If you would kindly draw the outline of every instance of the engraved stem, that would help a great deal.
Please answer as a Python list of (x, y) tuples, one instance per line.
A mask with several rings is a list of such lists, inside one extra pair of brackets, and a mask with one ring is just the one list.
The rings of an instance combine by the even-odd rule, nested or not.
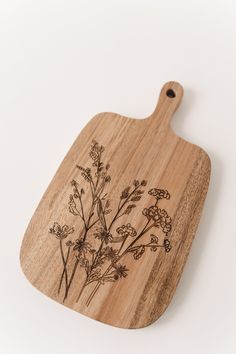
[[(64, 267), (61, 277), (58, 290), (58, 294), (59, 294), (61, 289), (62, 283), (65, 273), (65, 267)], [(70, 248), (71, 248), (69, 245), (66, 258), (65, 263), (66, 267), (67, 266), (68, 258), (69, 260)]]
[(65, 274), (65, 284), (66, 282), (65, 289), (66, 287), (65, 294), (65, 299), (67, 295), (68, 280), (68, 276), (67, 271), (66, 262), (63, 250), (62, 238), (60, 238), (60, 248), (61, 256), (63, 263), (63, 270)]

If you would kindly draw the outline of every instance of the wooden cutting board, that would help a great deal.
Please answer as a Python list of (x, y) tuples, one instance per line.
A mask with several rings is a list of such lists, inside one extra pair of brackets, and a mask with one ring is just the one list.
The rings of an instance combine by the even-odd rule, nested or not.
[(210, 175), (210, 161), (208, 156), (201, 148), (186, 141), (174, 134), (170, 127), (170, 121), (182, 98), (183, 92), (181, 85), (175, 82), (167, 82), (162, 89), (158, 104), (153, 114), (145, 119), (132, 119), (113, 113), (101, 113), (94, 117), (81, 132), (66, 156), (49, 186), (29, 224), (22, 243), (20, 259), (22, 268), (29, 281), (44, 294), (82, 314), (105, 323), (122, 328), (138, 328), (146, 326), (157, 320), (168, 306), (178, 283), (196, 231), (208, 187)]

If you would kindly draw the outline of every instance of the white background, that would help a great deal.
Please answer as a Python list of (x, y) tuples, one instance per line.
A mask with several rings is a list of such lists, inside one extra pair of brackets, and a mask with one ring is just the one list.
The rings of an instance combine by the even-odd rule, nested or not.
[[(236, 352), (235, 334), (236, 324), (236, 255), (235, 200), (236, 166), (236, 5), (234, 0), (177, 0), (134, 0), (73, 0), (0, 0), (0, 213), (1, 217), (0, 248), (0, 352), (4, 354), (41, 354), (110, 353), (215, 354), (232, 354)], [(161, 86), (168, 80), (177, 80), (185, 87), (185, 96), (172, 124), (177, 134), (201, 146), (209, 153), (212, 163), (212, 178), (203, 216), (185, 269), (172, 303), (158, 322), (142, 330), (123, 330), (110, 327), (84, 317), (50, 300), (33, 288), (22, 274), (19, 263), (19, 250), (25, 229), (44, 191), (68, 149), (82, 128), (92, 116), (101, 111), (112, 111), (138, 118), (146, 117), (154, 109)]]

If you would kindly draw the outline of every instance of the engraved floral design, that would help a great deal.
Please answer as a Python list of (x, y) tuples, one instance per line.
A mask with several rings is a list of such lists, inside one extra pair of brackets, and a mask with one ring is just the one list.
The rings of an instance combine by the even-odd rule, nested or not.
[(68, 224), (61, 227), (56, 221), (51, 229), (50, 227), (49, 233), (53, 234), (59, 239), (63, 239), (67, 237), (70, 234), (74, 232), (74, 228), (73, 227), (69, 228)]
[(168, 191), (166, 190), (154, 188), (152, 189), (147, 193), (153, 196), (158, 200), (163, 199), (170, 199), (170, 195)]
[(104, 242), (106, 243), (104, 244), (108, 244), (111, 240), (112, 242), (113, 237), (111, 233), (107, 230), (104, 228), (99, 228), (101, 229), (96, 229), (98, 230), (94, 233), (94, 237)]
[[(89, 153), (92, 162), (91, 167), (76, 166), (84, 183), (76, 181), (74, 178), (71, 182), (71, 192), (68, 197), (68, 211), (72, 216), (80, 219), (83, 226), (80, 236), (76, 238), (76, 228), (65, 224), (61, 226), (57, 221), (48, 231), (59, 240), (60, 252), (63, 267), (58, 288), (59, 295), (64, 285), (64, 291), (63, 302), (67, 299), (72, 284), (76, 285), (74, 277), (81, 268), (84, 282), (78, 293), (78, 302), (85, 288), (92, 287), (86, 302), (88, 307), (100, 287), (108, 283), (116, 282), (127, 277), (130, 271), (125, 264), (126, 257), (130, 256), (137, 262), (149, 250), (155, 253), (159, 248), (168, 254), (171, 250), (171, 243), (169, 238), (172, 227), (172, 221), (166, 210), (159, 207), (159, 203), (163, 199), (170, 200), (170, 194), (166, 189), (153, 188), (148, 191), (149, 195), (153, 197), (155, 202), (142, 210), (144, 224), (139, 230), (127, 220), (131, 212), (135, 210), (145, 191), (147, 181), (135, 179), (132, 184), (128, 185), (121, 191), (116, 208), (112, 209), (110, 200), (106, 190), (112, 177), (109, 172), (110, 164), (105, 164), (102, 159), (105, 148), (93, 140)], [(123, 223), (119, 222), (122, 217)], [(158, 230), (159, 235), (155, 235)], [(149, 234), (149, 240), (146, 239)]]
[(128, 268), (127, 270), (126, 266), (119, 264), (114, 264), (113, 268), (115, 269), (115, 279), (121, 278), (123, 277), (125, 278), (128, 274)]
[(149, 221), (151, 220), (154, 222), (154, 226), (157, 227), (161, 227), (163, 231), (163, 233), (168, 234), (171, 230), (171, 218), (168, 214), (165, 209), (161, 209), (155, 205), (148, 207), (143, 210), (143, 215), (145, 215)]
[(125, 225), (123, 225), (120, 227), (116, 228), (117, 233), (123, 237), (127, 238), (128, 236), (135, 237), (137, 234), (136, 230), (132, 227), (130, 223), (129, 223)]

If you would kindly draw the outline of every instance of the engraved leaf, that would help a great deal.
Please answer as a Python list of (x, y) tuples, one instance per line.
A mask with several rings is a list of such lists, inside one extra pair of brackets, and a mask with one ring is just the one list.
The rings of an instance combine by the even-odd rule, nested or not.
[(158, 237), (153, 234), (151, 234), (151, 243), (159, 244), (158, 243)]
[(97, 211), (99, 219), (101, 223), (104, 228), (105, 230), (106, 228), (106, 223), (104, 215), (102, 203), (100, 199), (98, 199), (97, 202)]
[(123, 199), (124, 199), (128, 198), (130, 189), (130, 186), (127, 187), (123, 190), (120, 198)]
[(138, 260), (140, 257), (141, 259), (141, 257), (145, 251), (145, 247), (143, 246), (139, 246), (138, 249), (137, 247), (133, 253), (133, 256), (135, 260)]
[(139, 195), (133, 197), (132, 196), (131, 201), (136, 202), (134, 201), (139, 201), (141, 198), (141, 196), (137, 196)]
[(127, 237), (125, 236), (121, 236), (117, 237), (113, 237), (111, 241), (109, 242), (114, 243), (118, 243), (123, 242), (123, 240)]
[(129, 215), (133, 208), (137, 207), (136, 206), (135, 204), (130, 204), (126, 209), (124, 213), (124, 214)]

